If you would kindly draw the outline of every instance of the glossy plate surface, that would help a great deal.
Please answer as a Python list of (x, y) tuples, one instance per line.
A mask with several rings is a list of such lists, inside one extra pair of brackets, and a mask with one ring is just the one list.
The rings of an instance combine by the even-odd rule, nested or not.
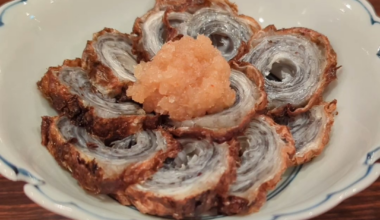
[[(134, 19), (152, 7), (153, 0), (112, 0), (108, 1), (82, 0), (22, 0), (8, 3), (1, 7), (0, 14), (0, 173), (11, 180), (22, 180), (28, 182), (24, 188), (25, 192), (33, 201), (54, 212), (76, 219), (145, 220), (158, 218), (143, 215), (131, 208), (122, 206), (106, 196), (92, 196), (85, 193), (71, 176), (60, 168), (44, 147), (40, 146), (40, 117), (44, 115), (56, 115), (37, 91), (36, 83), (43, 75), (49, 66), (60, 65), (64, 59), (80, 57), (87, 40), (92, 38), (92, 34), (106, 27), (111, 27), (123, 32), (130, 32)], [(328, 36), (339, 57), (339, 64), (343, 66), (339, 73), (337, 82), (331, 85), (325, 96), (326, 100), (338, 99), (339, 114), (336, 119), (331, 141), (325, 152), (310, 164), (289, 170), (280, 186), (269, 195), (270, 200), (260, 212), (249, 216), (235, 217), (217, 217), (227, 220), (237, 219), (284, 220), (293, 220), (310, 218), (330, 209), (346, 198), (365, 188), (377, 179), (380, 174), (380, 165), (373, 164), (380, 156), (380, 98), (378, 89), (380, 85), (380, 21), (369, 4), (363, 0), (284, 0), (236, 0), (241, 12), (257, 19), (264, 26), (274, 24), (279, 28), (301, 26), (314, 29)]]

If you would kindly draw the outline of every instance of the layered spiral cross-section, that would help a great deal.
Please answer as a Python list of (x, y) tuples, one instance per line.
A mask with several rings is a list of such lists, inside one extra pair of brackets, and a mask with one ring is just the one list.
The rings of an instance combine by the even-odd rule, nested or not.
[(120, 140), (145, 128), (156, 128), (157, 117), (145, 113), (141, 106), (131, 101), (118, 103), (115, 99), (109, 98), (103, 95), (94, 88), (90, 82), (87, 72), (81, 68), (81, 58), (74, 60), (66, 60), (62, 66), (56, 67), (51, 67), (38, 84), (39, 89), (52, 106), (58, 113), (66, 115), (78, 125), (84, 127), (90, 132), (98, 136), (107, 143), (109, 143), (115, 140)]
[(337, 105), (337, 101), (335, 100), (329, 103), (323, 102), (315, 106), (308, 111), (299, 115), (295, 116), (287, 116), (277, 117), (275, 120), (279, 123), (288, 126), (295, 141), (296, 153), (293, 159), (293, 164), (298, 165), (308, 162), (322, 153), (326, 146), (329, 142), (330, 138), (330, 134), (334, 123), (334, 119), (336, 112)]
[(268, 95), (268, 109), (271, 114), (280, 114), (290, 104), (294, 109), (293, 115), (308, 111), (311, 107), (319, 101), (326, 87), (332, 80), (336, 79), (337, 63), (337, 57), (327, 37), (315, 31), (304, 28), (294, 28), (277, 30), (274, 26), (269, 26), (257, 34), (251, 39), (249, 52), (242, 58), (243, 61), (251, 63), (259, 69), (265, 77), (265, 89)]
[(110, 146), (106, 146), (101, 140), (91, 135), (83, 128), (78, 127), (72, 124), (68, 118), (64, 116), (59, 116), (55, 117), (43, 117), (41, 128), (42, 138), (42, 143), (48, 150), (62, 167), (70, 171), (73, 176), (84, 189), (93, 193), (116, 194), (123, 192), (126, 187), (132, 184), (145, 180), (156, 172), (167, 158), (175, 158), (180, 148), (179, 143), (168, 133), (162, 130), (149, 130), (140, 132), (118, 141), (113, 142)]
[(88, 41), (82, 56), (82, 65), (85, 70), (88, 71), (90, 79), (93, 85), (103, 94), (113, 97), (121, 96), (123, 92), (127, 89), (130, 84), (136, 81), (134, 74), (134, 66), (137, 65), (136, 57), (132, 53), (132, 40), (130, 35), (121, 33), (116, 30), (108, 28), (104, 28), (106, 29), (94, 34), (92, 41)]
[[(174, 0), (156, 0), (155, 6), (149, 11), (141, 17), (136, 18), (133, 28), (133, 34), (137, 36), (134, 40), (133, 48), (133, 52), (137, 55), (138, 61), (150, 61), (157, 53), (161, 48), (175, 33), (171, 33), (169, 29), (165, 25), (163, 19), (164, 19), (165, 11), (168, 9), (177, 9), (182, 7), (188, 4), (189, 0), (172, 1)], [(173, 24), (177, 22), (173, 20)]]
[(222, 196), (227, 193), (229, 185), (235, 180), (236, 174), (236, 159), (238, 152), (238, 145), (237, 141), (226, 142), (221, 144), (214, 143), (207, 140), (187, 139), (179, 139), (183, 149), (174, 160), (167, 160), (162, 168), (155, 173), (152, 178), (142, 183), (134, 185), (128, 188), (126, 192), (129, 196), (131, 202), (140, 212), (160, 216), (171, 216), (177, 219), (181, 219), (185, 217), (200, 217), (201, 214), (217, 205), (217, 195)]
[(155, 8), (142, 17), (137, 19), (134, 28), (134, 32), (138, 37), (135, 49), (143, 60), (150, 60), (158, 51), (164, 43), (180, 36), (187, 35), (195, 38), (199, 35), (204, 35), (210, 38), (215, 46), (219, 49), (225, 59), (229, 60), (239, 57), (244, 54), (245, 50), (244, 46), (255, 33), (262, 28), (253, 18), (238, 14), (237, 6), (226, 0), (203, 0), (199, 1), (191, 0), (178, 3), (171, 3), (167, 1), (157, 1)]
[(262, 115), (258, 115), (252, 120), (242, 136), (239, 137), (240, 147), (240, 165), (237, 171), (237, 180), (230, 186), (228, 196), (221, 199), (220, 211), (225, 214), (230, 215), (241, 213), (251, 213), (259, 210), (266, 201), (267, 192), (275, 187), (280, 180), (282, 175), (291, 164), (291, 159), (295, 153), (294, 142), (290, 133), (286, 126), (281, 126), (277, 124), (269, 117)]
[(237, 134), (243, 131), (256, 113), (264, 109), (267, 104), (267, 97), (264, 88), (264, 80), (260, 72), (256, 68), (249, 64), (243, 64), (231, 63), (231, 77), (230, 75), (231, 86), (236, 92), (236, 101), (232, 106), (218, 113), (207, 115), (189, 120), (181, 121), (168, 120), (167, 123), (168, 129), (176, 136), (188, 136), (200, 138), (205, 137), (211, 138), (216, 141), (221, 142), (232, 139)]
[[(260, 25), (252, 18), (250, 17), (238, 14), (236, 5), (232, 4), (227, 1), (219, 1), (212, 0), (208, 1), (204, 1), (204, 5), (198, 8), (194, 13), (190, 14), (192, 10), (191, 5), (176, 11), (168, 11), (165, 17), (168, 21), (169, 26), (174, 29), (180, 34), (191, 36), (195, 38), (199, 35), (204, 35), (208, 37), (212, 40), (214, 46), (216, 46), (222, 54), (225, 59), (229, 61), (242, 55), (245, 51), (244, 46), (250, 39), (253, 35), (261, 29)], [(175, 23), (170, 21), (178, 21)], [(169, 25), (173, 23), (175, 25)]]

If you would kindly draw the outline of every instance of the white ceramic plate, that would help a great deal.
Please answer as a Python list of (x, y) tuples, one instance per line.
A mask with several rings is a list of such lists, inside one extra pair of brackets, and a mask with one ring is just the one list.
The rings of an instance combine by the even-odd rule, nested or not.
[[(44, 147), (40, 146), (40, 117), (44, 115), (54, 115), (55, 113), (37, 91), (36, 83), (43, 75), (48, 67), (61, 64), (64, 59), (80, 57), (86, 42), (94, 33), (108, 26), (124, 32), (130, 32), (134, 19), (152, 7), (153, 0), (106, 0), (19, 0), (1, 6), (0, 14), (0, 173), (11, 180), (22, 180), (27, 182), (24, 188), (25, 193), (35, 202), (52, 211), (76, 219), (108, 219), (112, 220), (153, 219), (157, 218), (143, 215), (131, 208), (122, 206), (106, 196), (92, 196), (85, 193), (71, 176), (60, 168)], [(380, 98), (378, 89), (380, 85), (380, 21), (369, 4), (363, 0), (270, 0), (236, 0), (241, 12), (257, 19), (264, 26), (274, 24), (279, 28), (302, 26), (314, 29), (328, 36), (339, 57), (339, 64), (343, 66), (340, 72), (338, 81), (331, 86), (326, 94), (326, 100), (338, 99), (339, 115), (336, 120), (331, 141), (324, 154), (308, 165), (290, 170), (278, 188), (270, 194), (270, 200), (259, 213), (242, 217), (224, 217), (224, 219), (259, 219), (267, 220), (304, 219), (313, 217), (333, 207), (346, 198), (362, 190), (376, 180), (380, 174), (380, 165), (373, 164), (380, 156)]]

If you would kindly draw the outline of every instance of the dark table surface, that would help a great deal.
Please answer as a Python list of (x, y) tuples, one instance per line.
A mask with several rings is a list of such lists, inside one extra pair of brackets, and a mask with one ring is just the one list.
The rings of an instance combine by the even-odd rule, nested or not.
[[(58, 215), (44, 209), (34, 203), (24, 195), (23, 188), (24, 182), (13, 182), (6, 179), (0, 175), (0, 219), (9, 220), (17, 219), (18, 220), (38, 220), (42, 219), (61, 220), (66, 220), (67, 218)], [(380, 220), (380, 178), (374, 184), (362, 192), (344, 201), (338, 206), (326, 213), (312, 220)], [(380, 0), (369, 0), (372, 4), (379, 15), (380, 13)], [(1, 5), (10, 0), (0, 0), (0, 5)]]

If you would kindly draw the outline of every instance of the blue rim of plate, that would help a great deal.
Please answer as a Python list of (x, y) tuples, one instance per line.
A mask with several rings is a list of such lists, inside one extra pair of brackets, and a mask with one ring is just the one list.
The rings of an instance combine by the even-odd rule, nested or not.
[(4, 27), (3, 19), (2, 19), (4, 15), (7, 11), (9, 9), (16, 5), (26, 2), (28, 1), (26, 0), (21, 0), (17, 1), (13, 1), (8, 4), (7, 3), (5, 7), (0, 14), (0, 29), (3, 25)]
[[(19, 168), (10, 162), (0, 155), (0, 161), (6, 166), (10, 168), (14, 172), (17, 177), (24, 177), (18, 179), (28, 179), (33, 180), (31, 182), (36, 182), (35, 184), (29, 183), (42, 195), (52, 202), (61, 205), (68, 205), (76, 208), (80, 211), (84, 212), (91, 215), (96, 218), (102, 219), (113, 220), (121, 220), (123, 219), (105, 218), (90, 211), (80, 206), (73, 202), (64, 202), (58, 201), (52, 198), (44, 192), (41, 188), (41, 186), (45, 185), (45, 181), (38, 178), (25, 169)], [(371, 164), (370, 161), (372, 161), (373, 157), (376, 153), (380, 152), (380, 146), (374, 150), (368, 153), (364, 165), (368, 167), (365, 174), (354, 182), (343, 188), (334, 192), (327, 194), (325, 198), (321, 201), (314, 205), (304, 209), (292, 212), (275, 215), (272, 218), (272, 220), (276, 220), (283, 217), (295, 215), (309, 211), (320, 206), (330, 200), (333, 196), (343, 192), (348, 189), (352, 187), (366, 178), (371, 172), (375, 164)], [(301, 166), (290, 168), (292, 169), (290, 175), (272, 192), (268, 193), (267, 198), (268, 201), (274, 198), (289, 186), (289, 185), (297, 176), (301, 170), (303, 166)], [(16, 5), (27, 2), (27, 0), (20, 0), (16, 1), (12, 1), (0, 8), (2, 10), (0, 13), (0, 28), (5, 25), (3, 21), (3, 17), (6, 12), (11, 8)], [(368, 14), (370, 18), (371, 25), (379, 24), (380, 26), (380, 21), (376, 20), (377, 16), (374, 16), (366, 5), (366, 4), (362, 2), (364, 0), (351, 0), (358, 3), (365, 9)], [(201, 220), (209, 220), (213, 219), (222, 218), (226, 216), (219, 215), (219, 216), (202, 217)], [(376, 54), (380, 59), (380, 47)], [(138, 210), (133, 207), (130, 207), (132, 210)], [(136, 220), (134, 219), (127, 219), (130, 220)]]

